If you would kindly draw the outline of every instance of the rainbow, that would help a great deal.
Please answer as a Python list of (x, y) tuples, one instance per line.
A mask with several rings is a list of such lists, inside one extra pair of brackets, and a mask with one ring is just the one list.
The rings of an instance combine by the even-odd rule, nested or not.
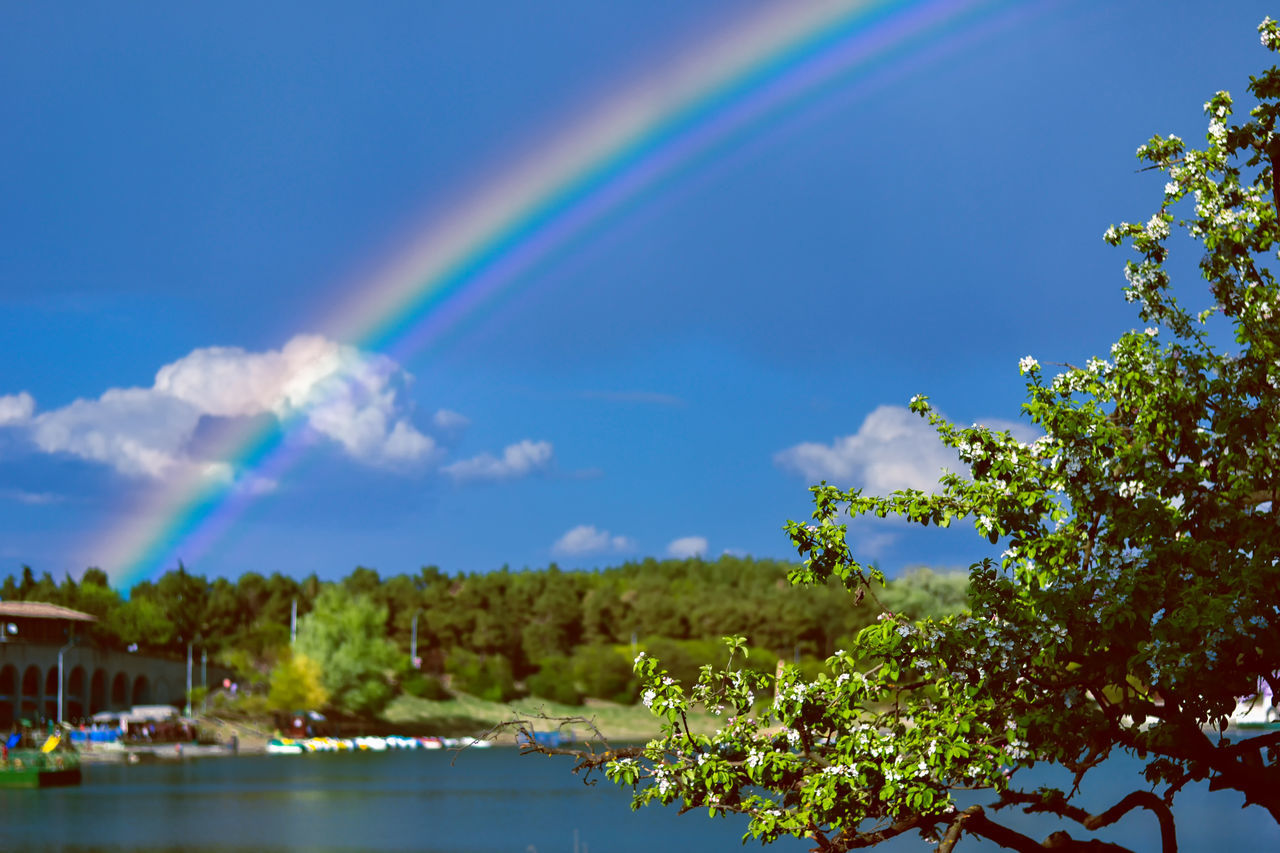
[[(712, 165), (753, 133), (785, 125), (826, 99), (852, 97), (917, 64), (928, 61), (1031, 15), (1034, 4), (1005, 0), (782, 0), (763, 12), (727, 26), (717, 37), (694, 46), (685, 59), (656, 64), (669, 69), (617, 93), (488, 185), (479, 188), (377, 272), (351, 289), (350, 301), (337, 307), (323, 332), (362, 349), (381, 351), (402, 363), (504, 290), (517, 286), (523, 274), (632, 206)], [(192, 562), (210, 550), (255, 499), (254, 483), (278, 479), (306, 448), (291, 423), (225, 436), (219, 457), (248, 475), (229, 480), (191, 474), (159, 488), (86, 551), (122, 590), (175, 565), (179, 558)]]

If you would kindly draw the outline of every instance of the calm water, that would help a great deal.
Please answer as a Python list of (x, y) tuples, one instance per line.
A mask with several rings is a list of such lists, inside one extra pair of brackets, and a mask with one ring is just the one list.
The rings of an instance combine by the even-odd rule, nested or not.
[[(742, 821), (708, 820), (704, 811), (678, 816), (673, 809), (629, 811), (627, 794), (605, 783), (587, 788), (570, 775), (566, 761), (520, 755), (512, 749), (465, 751), (451, 767), (451, 753), (425, 751), (301, 756), (250, 756), (137, 766), (88, 765), (82, 787), (36, 791), (0, 791), (0, 850), (72, 853), (139, 851), (435, 851), (442, 853), (574, 853), (597, 853), (670, 853), (741, 850)], [(1182, 851), (1280, 850), (1280, 829), (1259, 809), (1239, 810), (1240, 796), (1191, 790), (1179, 810), (1179, 838)], [(1160, 849), (1151, 818), (1134, 812), (1105, 838), (1145, 851)], [(878, 849), (923, 851), (927, 847), (916, 835)], [(1129, 789), (1103, 779), (1098, 797), (1116, 799)], [(795, 840), (763, 849), (787, 853), (808, 849), (806, 843)], [(1040, 838), (1056, 826), (1028, 824), (1022, 826)], [(990, 849), (970, 841), (959, 848), (972, 851)]]

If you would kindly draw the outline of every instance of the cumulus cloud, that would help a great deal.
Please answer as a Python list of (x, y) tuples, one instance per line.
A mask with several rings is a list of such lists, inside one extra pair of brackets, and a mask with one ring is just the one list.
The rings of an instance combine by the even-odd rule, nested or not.
[(568, 531), (556, 541), (552, 548), (553, 553), (566, 556), (581, 556), (605, 553), (621, 553), (635, 550), (636, 545), (629, 537), (611, 534), (608, 530), (601, 530), (592, 525), (579, 525)]
[(49, 453), (62, 452), (111, 466), (127, 475), (156, 478), (194, 469), (219, 478), (233, 476), (227, 464), (200, 458), (200, 427), (210, 419), (273, 418), (281, 422), (299, 417), (313, 433), (338, 443), (349, 456), (366, 463), (384, 464), (433, 459), (437, 452), (435, 440), (417, 430), (402, 412), (401, 387), (409, 378), (392, 360), (314, 335), (298, 335), (278, 350), (251, 352), (235, 347), (203, 347), (160, 369), (151, 388), (109, 389), (95, 400), (81, 399), (61, 408), (35, 415), (30, 395), (0, 397), (0, 424), (26, 424), (37, 447)]
[(0, 395), (0, 426), (17, 425), (29, 421), (33, 414), (35, 406), (33, 397), (27, 391), (12, 395)]
[(688, 536), (675, 539), (669, 543), (666, 550), (668, 556), (678, 559), (686, 559), (705, 556), (708, 548), (708, 541), (705, 537), (697, 536)]
[[(861, 487), (873, 493), (883, 494), (895, 490), (909, 488), (927, 492), (936, 492), (941, 469), (963, 472), (967, 470), (955, 451), (945, 446), (927, 422), (904, 407), (880, 406), (867, 416), (855, 434), (835, 438), (831, 444), (802, 443), (774, 454), (774, 462), (781, 468), (801, 475), (812, 482), (825, 479), (846, 487)], [(1028, 444), (1041, 434), (1034, 428), (1019, 422), (991, 419), (983, 424), (991, 429), (1009, 432), (1018, 440)]]
[(419, 432), (398, 413), (398, 382), (406, 378), (397, 364), (385, 356), (366, 353), (315, 335), (298, 335), (279, 350), (253, 354), (238, 348), (217, 347), (198, 350), (158, 371), (155, 390), (191, 403), (205, 414), (225, 417), (252, 416), (268, 412), (280, 418), (301, 414), (314, 431), (341, 444), (350, 456), (368, 462), (406, 461), (428, 457), (435, 449), (435, 441)]
[(470, 424), (470, 420), (464, 416), (456, 412), (445, 409), (439, 409), (433, 417), (433, 422), (436, 428), (442, 431), (452, 433), (461, 431)]
[(553, 447), (550, 442), (524, 440), (506, 447), (501, 458), (486, 453), (445, 466), (441, 469), (458, 481), (483, 480), (505, 480), (523, 476), (544, 469), (551, 463), (553, 456)]
[(108, 465), (127, 475), (160, 478), (184, 461), (183, 448), (199, 422), (200, 413), (197, 408), (179, 399), (147, 389), (109, 389), (96, 400), (77, 400), (65, 407), (35, 416), (31, 424), (31, 437), (38, 448), (49, 453), (65, 452), (92, 461)]
[(896, 489), (913, 488), (928, 492), (935, 490), (941, 469), (959, 470), (960, 464), (956, 453), (943, 445), (927, 422), (903, 407), (881, 406), (869, 414), (854, 434), (836, 438), (831, 444), (803, 443), (776, 453), (774, 460), (776, 465), (813, 481), (827, 479), (845, 486), (862, 487), (874, 493), (885, 493)]

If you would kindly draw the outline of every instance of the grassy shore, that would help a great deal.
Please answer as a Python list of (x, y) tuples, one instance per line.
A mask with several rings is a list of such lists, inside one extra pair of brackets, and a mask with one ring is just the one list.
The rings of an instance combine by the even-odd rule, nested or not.
[[(378, 719), (350, 720), (343, 722), (344, 733), (400, 733), (443, 736), (486, 736), (499, 743), (514, 743), (513, 728), (502, 729), (500, 725), (519, 718), (531, 722), (535, 731), (550, 731), (558, 728), (561, 721), (568, 721), (562, 731), (576, 740), (587, 740), (597, 731), (610, 742), (636, 742), (659, 736), (661, 723), (644, 705), (622, 705), (595, 700), (581, 706), (565, 705), (533, 697), (506, 703), (492, 702), (464, 694), (445, 700), (430, 700), (403, 695), (392, 701)], [(244, 752), (261, 752), (271, 734), (274, 724), (269, 714), (244, 713), (244, 709), (211, 712), (201, 718), (202, 728), (225, 744), (235, 737)], [(689, 723), (695, 732), (711, 733), (723, 722), (720, 718), (705, 712), (694, 711), (689, 714)]]
[[(432, 720), (440, 720), (469, 718), (483, 723), (489, 728), (516, 718), (537, 719), (536, 730), (551, 730), (557, 727), (554, 718), (584, 718), (592, 722), (602, 735), (611, 741), (643, 741), (660, 734), (660, 721), (643, 705), (628, 706), (593, 701), (583, 706), (564, 705), (536, 698), (530, 698), (507, 703), (489, 702), (469, 695), (461, 695), (453, 699), (436, 701), (407, 696), (399, 696), (385, 710), (383, 717), (393, 725), (429, 725)], [(707, 713), (692, 713), (689, 722), (696, 731), (712, 732), (720, 719)], [(576, 738), (587, 738), (591, 733), (591, 727), (582, 721), (567, 726)], [(507, 733), (504, 739), (510, 741), (514, 735)]]

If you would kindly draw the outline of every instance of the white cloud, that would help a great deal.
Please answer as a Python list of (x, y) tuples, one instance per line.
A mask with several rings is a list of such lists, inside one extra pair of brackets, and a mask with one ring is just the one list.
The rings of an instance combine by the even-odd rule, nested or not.
[(33, 492), (17, 489), (0, 490), (0, 499), (10, 500), (29, 505), (46, 505), (63, 502), (66, 496), (48, 492)]
[(486, 452), (469, 459), (459, 461), (446, 466), (442, 470), (459, 481), (480, 480), (504, 480), (523, 476), (545, 468), (551, 463), (553, 456), (553, 447), (550, 442), (524, 440), (506, 447), (500, 459)]
[[(851, 531), (850, 535), (851, 545), (859, 555), (868, 559), (875, 559), (883, 557), (898, 540), (898, 533), (875, 529), (878, 525), (872, 524), (871, 529), (857, 530)], [(881, 525), (887, 523), (882, 521)]]
[(943, 445), (927, 422), (903, 407), (880, 406), (867, 416), (856, 433), (835, 439), (831, 444), (803, 443), (777, 453), (773, 459), (779, 467), (799, 474), (812, 481), (826, 479), (847, 487), (859, 487), (881, 494), (897, 489), (912, 488), (928, 492), (936, 488), (941, 469), (960, 470), (957, 453)]
[(1019, 441), (1025, 444), (1029, 444), (1041, 437), (1044, 433), (1036, 428), (1023, 422), (1009, 421), (1001, 419), (987, 419), (982, 425), (996, 431), (1006, 431)]
[(569, 556), (580, 556), (612, 552), (617, 553), (632, 551), (636, 548), (634, 541), (627, 537), (613, 534), (606, 530), (600, 530), (591, 525), (580, 525), (573, 528), (560, 537), (552, 547), (553, 554)]
[(350, 456), (368, 462), (405, 461), (429, 457), (436, 451), (435, 442), (398, 416), (396, 381), (405, 378), (400, 368), (388, 357), (363, 352), (316, 335), (298, 335), (280, 350), (252, 354), (238, 348), (215, 347), (198, 350), (158, 371), (155, 389), (190, 402), (206, 414), (227, 417), (272, 414), (279, 418), (301, 413), (314, 431), (341, 444)]
[(199, 422), (200, 410), (182, 400), (147, 389), (109, 389), (97, 400), (77, 400), (65, 407), (34, 416), (30, 433), (37, 447), (48, 453), (64, 452), (89, 460), (109, 465), (128, 475), (159, 478), (170, 473), (184, 461), (183, 449)]
[[(958, 472), (968, 472), (957, 453), (944, 445), (926, 421), (903, 407), (880, 406), (866, 417), (856, 433), (834, 439), (831, 444), (803, 443), (781, 451), (774, 456), (775, 465), (814, 481), (825, 479), (844, 487), (860, 487), (877, 494), (908, 488), (934, 493), (943, 468)], [(993, 430), (1009, 432), (1018, 440), (1028, 444), (1041, 435), (1036, 429), (1022, 423), (990, 418), (983, 424)]]
[(21, 392), (14, 395), (0, 395), (0, 426), (18, 425), (29, 421), (33, 414), (35, 406), (33, 397), (28, 392)]
[[(431, 459), (438, 453), (434, 440), (418, 431), (402, 414), (399, 388), (409, 377), (390, 359), (313, 335), (299, 335), (280, 349), (256, 353), (233, 347), (205, 347), (160, 368), (151, 388), (108, 389), (96, 400), (79, 399), (65, 407), (33, 416), (34, 402), (25, 394), (0, 398), (0, 423), (26, 420), (36, 446), (47, 452), (64, 452), (111, 466), (128, 475), (159, 478), (185, 468), (228, 480), (234, 474), (225, 463), (204, 461), (191, 451), (201, 419), (271, 416), (279, 420), (301, 416), (310, 430), (339, 444), (350, 456), (366, 463), (382, 464)], [(254, 490), (270, 487), (264, 482), (251, 485)]]
[(459, 432), (470, 424), (470, 420), (460, 413), (445, 409), (439, 409), (433, 417), (433, 423), (437, 429), (450, 433)]
[(583, 398), (610, 402), (629, 403), (669, 406), (683, 405), (684, 401), (680, 398), (673, 395), (658, 392), (638, 391), (588, 391), (581, 394)]
[(697, 536), (688, 536), (675, 539), (669, 543), (666, 550), (668, 556), (678, 559), (685, 559), (704, 556), (708, 548), (708, 542), (705, 537)]

